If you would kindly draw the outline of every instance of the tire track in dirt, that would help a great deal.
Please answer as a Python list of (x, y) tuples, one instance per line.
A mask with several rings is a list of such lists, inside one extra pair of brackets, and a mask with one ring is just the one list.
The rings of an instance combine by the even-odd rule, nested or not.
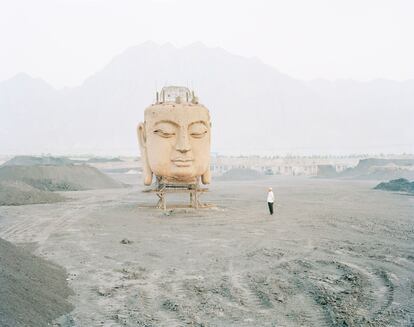
[(391, 281), (389, 277), (387, 272), (383, 270), (378, 270), (374, 272), (374, 273), (381, 286), (376, 289), (382, 293), (378, 297), (378, 303), (381, 308), (372, 314), (372, 318), (375, 319), (384, 315), (384, 312), (389, 309), (393, 302), (395, 289), (394, 285)]
[[(367, 295), (369, 302), (359, 304), (365, 306), (368, 313), (369, 320), (376, 321), (382, 320), (386, 312), (391, 306), (393, 302), (395, 288), (388, 276), (387, 272), (379, 268), (365, 268), (353, 263), (345, 262), (340, 263), (349, 269), (359, 272), (358, 273), (364, 277), (364, 283), (369, 287), (361, 290)], [(369, 269), (374, 271), (367, 270)]]
[(250, 287), (246, 286), (244, 278), (239, 272), (235, 272), (232, 264), (230, 262), (228, 272), (229, 280), (232, 286), (237, 290), (241, 300), (241, 304), (247, 308), (257, 310), (258, 313), (263, 308), (259, 300), (253, 292)]
[(188, 320), (182, 311), (182, 303), (176, 301), (179, 294), (183, 292), (173, 285), (177, 284), (168, 275), (161, 272), (146, 273), (142, 274), (141, 268), (131, 267), (127, 269), (123, 269), (124, 276), (130, 283), (120, 295), (119, 301), (126, 304), (119, 311), (123, 318), (123, 326), (136, 326), (138, 321), (141, 323), (137, 326), (186, 326)]
[[(3, 226), (0, 232), (0, 237), (4, 238), (15, 243), (20, 243), (35, 242), (42, 245), (54, 232), (61, 232), (65, 230), (73, 223), (78, 220), (88, 216), (92, 212), (96, 210), (93, 204), (97, 204), (101, 209), (114, 206), (114, 197), (110, 198), (109, 190), (103, 190), (102, 197), (98, 196), (90, 191), (76, 192), (77, 202), (69, 200), (65, 202), (50, 204), (38, 204), (24, 206), (31, 210), (31, 214), (19, 214), (19, 208), (13, 208), (9, 210), (7, 216), (4, 218), (6, 227)], [(44, 211), (53, 212), (53, 215), (47, 214), (42, 214)], [(118, 194), (117, 198), (122, 196)], [(74, 192), (67, 192), (70, 194)]]
[(294, 292), (299, 294), (299, 296), (302, 300), (301, 307), (304, 311), (299, 315), (299, 318), (305, 320), (300, 323), (303, 323), (309, 326), (316, 326), (325, 327), (334, 326), (335, 323), (331, 316), (324, 308), (324, 307), (320, 301), (318, 301), (318, 296), (314, 296), (319, 293), (318, 292), (309, 279), (304, 275), (299, 274), (293, 277), (291, 276), (286, 276), (286, 278), (290, 279), (290, 285), (294, 290)]
[(16, 243), (36, 242), (36, 243), (40, 244), (44, 243), (53, 232), (57, 231), (61, 231), (68, 227), (73, 216), (77, 214), (76, 210), (75, 212), (64, 212), (60, 215), (58, 214), (52, 219), (45, 220), (40, 222), (37, 220), (32, 219), (32, 217), (25, 216), (24, 218), (19, 218), (17, 222), (11, 226), (2, 230), (0, 233), (1, 237), (12, 241)]

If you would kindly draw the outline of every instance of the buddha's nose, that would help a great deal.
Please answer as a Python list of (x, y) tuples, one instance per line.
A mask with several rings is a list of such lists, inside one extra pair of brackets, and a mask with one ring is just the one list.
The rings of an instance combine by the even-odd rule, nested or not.
[(181, 132), (177, 140), (176, 146), (176, 150), (182, 153), (185, 153), (191, 150), (188, 133), (184, 132)]

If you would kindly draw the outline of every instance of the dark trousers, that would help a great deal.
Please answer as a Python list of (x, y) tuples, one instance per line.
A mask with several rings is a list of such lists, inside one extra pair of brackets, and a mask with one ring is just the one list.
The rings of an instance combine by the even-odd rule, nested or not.
[(268, 202), (269, 211), (272, 216), (273, 214), (273, 202)]

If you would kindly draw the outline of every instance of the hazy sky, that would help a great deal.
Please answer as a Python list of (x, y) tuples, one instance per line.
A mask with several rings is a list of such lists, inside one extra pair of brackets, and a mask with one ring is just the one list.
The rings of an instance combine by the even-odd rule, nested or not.
[(168, 42), (182, 47), (198, 40), (211, 47), (219, 46), (233, 53), (249, 57), (257, 57), (285, 73), (301, 79), (326, 78), (330, 79), (349, 78), (364, 80), (379, 78), (402, 80), (414, 77), (414, 1), (410, 0), (256, 0), (227, 0), (147, 0), (0, 0), (0, 82), (22, 71), (44, 79), (56, 87), (73, 86), (81, 83), (84, 78), (102, 68), (113, 56), (122, 52), (129, 47), (150, 40), (160, 43)]

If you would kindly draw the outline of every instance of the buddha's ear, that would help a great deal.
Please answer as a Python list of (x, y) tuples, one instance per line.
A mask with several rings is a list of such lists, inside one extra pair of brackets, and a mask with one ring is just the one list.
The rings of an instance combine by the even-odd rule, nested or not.
[(204, 174), (202, 174), (201, 179), (203, 184), (210, 184), (211, 180), (211, 176), (210, 167), (208, 167), (208, 168)]
[[(209, 158), (209, 162), (207, 170), (202, 174), (201, 179), (202, 183), (205, 184), (210, 184), (211, 180), (210, 162), (210, 156)], [(210, 133), (208, 133), (209, 139), (209, 143), (210, 141)], [(211, 122), (209, 122), (210, 126), (211, 129)]]
[(145, 125), (144, 123), (140, 123), (137, 128), (137, 135), (140, 147), (141, 156), (142, 162), (143, 173), (144, 183), (146, 185), (151, 185), (152, 182), (152, 178), (153, 174), (150, 168), (148, 160), (146, 144), (146, 136)]

